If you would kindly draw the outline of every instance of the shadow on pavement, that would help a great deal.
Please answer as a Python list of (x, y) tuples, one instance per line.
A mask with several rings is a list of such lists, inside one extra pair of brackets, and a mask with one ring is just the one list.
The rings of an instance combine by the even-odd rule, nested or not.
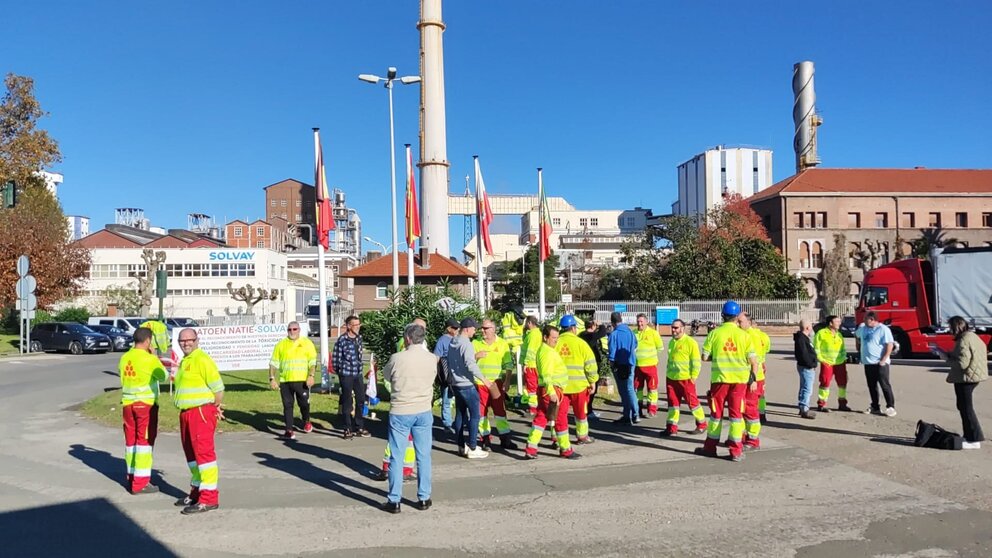
[[(295, 441), (287, 441), (286, 445), (289, 449), (312, 456), (319, 459), (325, 459), (342, 464), (359, 475), (365, 476), (369, 476), (370, 472), (377, 472), (380, 467), (355, 456), (299, 441), (299, 438)], [(384, 442), (383, 449), (386, 447)]]
[(224, 409), (225, 422), (241, 424), (248, 426), (258, 431), (266, 433), (280, 433), (284, 431), (283, 415), (275, 413), (253, 412), (249, 412), (232, 409)]
[[(79, 460), (92, 469), (102, 474), (111, 481), (125, 489), (129, 489), (125, 481), (126, 467), (124, 459), (113, 455), (105, 451), (78, 444), (73, 444), (67, 454)], [(172, 485), (163, 479), (161, 470), (153, 469), (151, 484), (159, 488), (162, 493), (172, 497), (179, 498), (185, 496), (186, 492)]]
[(22, 557), (44, 557), (57, 556), (102, 557), (117, 554), (149, 558), (178, 556), (160, 542), (153, 538), (114, 505), (105, 499), (101, 498), (0, 513), (0, 533), (7, 535), (3, 537), (4, 555)]
[[(254, 452), (254, 456), (260, 459), (260, 464), (294, 476), (300, 479), (338, 493), (344, 496), (373, 507), (380, 507), (387, 495), (386, 491), (368, 486), (360, 482), (336, 473), (322, 469), (303, 459), (277, 457), (271, 454), (262, 452)], [(350, 488), (358, 489), (380, 497), (380, 500), (375, 500), (368, 496), (355, 491)], [(359, 461), (369, 467), (366, 462), (350, 458), (354, 461)], [(328, 452), (337, 455), (342, 455), (335, 452)]]
[(915, 438), (887, 436), (878, 436), (870, 438), (870, 441), (904, 446), (915, 446), (914, 442)]
[(769, 420), (766, 424), (770, 427), (792, 430), (801, 430), (833, 434), (838, 434), (858, 436), (870, 438), (877, 436), (877, 433), (869, 433), (852, 431), (814, 426), (810, 423), (819, 421), (805, 421), (801, 424), (773, 421)]

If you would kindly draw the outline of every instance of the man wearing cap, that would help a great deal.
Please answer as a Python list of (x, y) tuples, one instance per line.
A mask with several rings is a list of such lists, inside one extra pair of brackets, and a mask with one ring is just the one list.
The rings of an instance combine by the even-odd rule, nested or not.
[(280, 391), (284, 414), (285, 431), (284, 438), (290, 440), (296, 439), (293, 422), (294, 397), (300, 409), (303, 426), (302, 430), (306, 433), (312, 432), (313, 427), (310, 421), (310, 388), (314, 385), (317, 360), (317, 353), (313, 343), (308, 338), (300, 336), (300, 327), (298, 322), (294, 321), (287, 325), (287, 337), (281, 340), (275, 345), (269, 364), (269, 380), (271, 389)]
[(433, 353), (439, 360), (439, 378), (441, 401), (441, 408), (440, 413), (442, 424), (446, 430), (453, 432), (453, 421), (451, 409), (453, 394), (451, 389), (446, 380), (447, 361), (447, 357), (451, 342), (458, 332), (459, 326), (459, 322), (452, 318), (448, 318), (445, 323), (445, 332), (436, 342)]
[[(447, 357), (448, 367), (448, 382), (454, 392), (456, 403), (456, 414), (454, 425), (459, 450), (459, 454), (471, 459), (478, 459), (488, 457), (488, 453), (477, 446), (479, 421), (480, 421), (480, 401), (476, 381), (480, 381), (487, 388), (495, 387), (493, 383), (485, 377), (476, 361), (475, 350), (471, 341), (479, 324), (472, 318), (464, 318), (459, 324), (459, 332), (451, 341)], [(466, 441), (464, 427), (469, 427)]]
[(739, 462), (744, 459), (742, 443), (744, 431), (743, 410), (745, 393), (749, 390), (753, 392), (757, 390), (756, 378), (758, 371), (757, 355), (750, 336), (737, 325), (736, 321), (741, 312), (739, 304), (728, 300), (723, 306), (722, 313), (723, 324), (708, 334), (703, 346), (702, 360), (712, 362), (709, 400), (711, 413), (707, 428), (707, 437), (702, 448), (697, 448), (696, 453), (710, 457), (715, 457), (721, 434), (725, 404), (730, 423), (730, 431), (727, 443), (732, 461)]

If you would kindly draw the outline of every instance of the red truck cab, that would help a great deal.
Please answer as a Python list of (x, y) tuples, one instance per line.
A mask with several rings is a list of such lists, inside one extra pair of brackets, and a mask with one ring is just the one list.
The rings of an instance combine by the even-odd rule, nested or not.
[[(946, 324), (938, 323), (936, 305), (938, 298), (934, 267), (930, 261), (921, 259), (904, 259), (881, 266), (866, 273), (863, 283), (856, 313), (858, 324), (863, 323), (865, 312), (874, 311), (881, 322), (888, 325), (900, 347), (899, 358), (930, 354), (933, 345), (948, 352), (954, 348), (955, 340), (946, 330)], [(976, 331), (987, 345), (991, 335), (980, 329)]]

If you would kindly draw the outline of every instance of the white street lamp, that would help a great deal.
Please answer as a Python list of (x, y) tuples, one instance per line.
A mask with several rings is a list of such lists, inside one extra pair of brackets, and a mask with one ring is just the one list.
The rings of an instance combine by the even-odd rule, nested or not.
[(375, 240), (368, 236), (364, 236), (364, 240), (381, 248), (383, 252), (383, 254), (387, 253), (392, 246), (387, 247), (387, 246)]
[(395, 152), (393, 93), (393, 82), (398, 79), (404, 85), (419, 83), (421, 80), (420, 76), (406, 76), (397, 78), (397, 71), (395, 67), (389, 67), (385, 78), (370, 74), (361, 74), (357, 77), (362, 81), (375, 84), (383, 81), (388, 92), (389, 110), (390, 144), (391, 176), (392, 228), (392, 265), (393, 285), (394, 293), (399, 291), (398, 240), (396, 187)]

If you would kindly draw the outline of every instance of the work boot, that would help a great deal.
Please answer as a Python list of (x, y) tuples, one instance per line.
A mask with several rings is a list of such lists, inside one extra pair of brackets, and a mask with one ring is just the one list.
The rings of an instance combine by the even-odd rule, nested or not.
[(486, 435), (480, 437), (477, 443), (477, 445), (486, 451), (491, 451), (491, 435)]
[(577, 439), (576, 444), (581, 445), (586, 445), (591, 444), (595, 442), (595, 439), (590, 436), (585, 436), (587, 437), (579, 438)]
[(694, 449), (694, 454), (706, 457), (717, 457), (717, 453), (714, 451), (709, 451), (702, 447), (698, 447)]
[(218, 509), (218, 504), (210, 505), (200, 503), (196, 503), (186, 507), (180, 512), (184, 515), (189, 515), (202, 513)]
[(581, 458), (581, 455), (575, 452), (575, 451), (571, 451), (567, 454), (563, 454), (559, 456), (562, 458), (572, 460), (576, 460)]
[(662, 437), (670, 437), (676, 434), (677, 430), (670, 428), (666, 428), (666, 429), (661, 431), (659, 434)]
[(509, 434), (500, 435), (500, 442), (502, 450), (517, 450), (518, 446), (513, 442)]
[(851, 412), (854, 410), (848, 406), (847, 401), (846, 399), (841, 399), (838, 403), (838, 411), (847, 412)]
[(372, 479), (376, 481), (383, 482), (388, 481), (388, 470), (380, 469), (376, 474), (372, 476)]
[(707, 425), (705, 424), (697, 424), (696, 429), (690, 432), (690, 434), (702, 434), (706, 432), (707, 430)]
[(816, 418), (815, 412), (811, 411), (807, 409), (807, 410), (800, 411), (799, 416), (804, 419), (812, 420)]
[(134, 495), (145, 494), (157, 493), (160, 491), (159, 488), (151, 484), (147, 484), (141, 489), (137, 491), (130, 492)]
[(767, 419), (765, 414), (760, 414), (759, 419), (759, 421), (761, 425), (765, 425), (767, 423)]
[(738, 455), (732, 455), (730, 456), (730, 460), (735, 463), (739, 463), (743, 461), (745, 457), (743, 453), (742, 453)]
[(197, 503), (197, 500), (193, 499), (187, 496), (179, 499), (173, 504), (177, 507), (188, 507)]

